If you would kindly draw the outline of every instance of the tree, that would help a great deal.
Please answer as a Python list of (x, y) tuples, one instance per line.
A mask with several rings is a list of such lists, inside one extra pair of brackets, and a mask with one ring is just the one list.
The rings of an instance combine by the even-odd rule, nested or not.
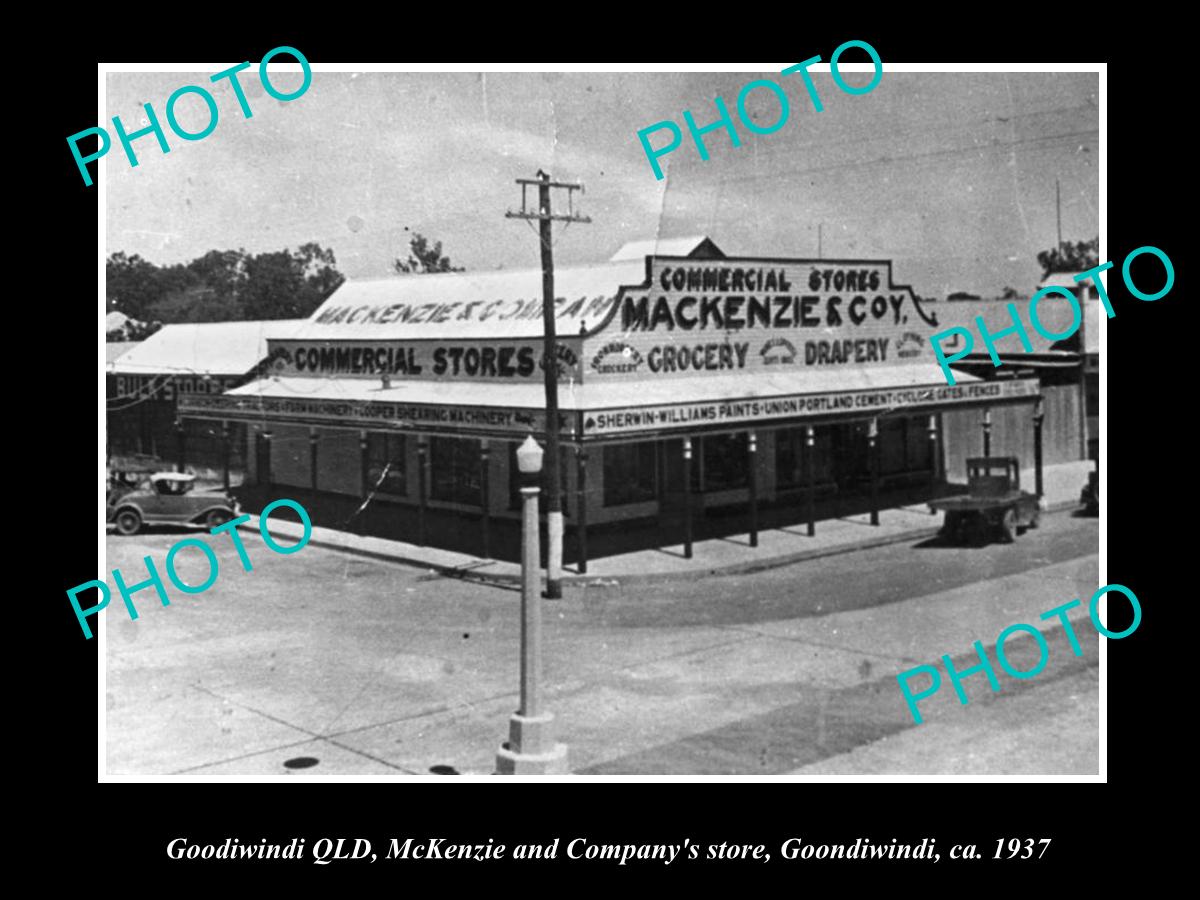
[(414, 233), (410, 241), (410, 252), (407, 260), (396, 258), (393, 265), (397, 274), (427, 274), (465, 271), (464, 267), (453, 267), (450, 258), (442, 255), (442, 243), (439, 241), (430, 248), (428, 239), (419, 233)]
[(1021, 296), (1017, 290), (1010, 286), (1005, 286), (1002, 291), (1001, 298), (1003, 300), (1010, 300), (1021, 299)]
[(251, 319), (303, 318), (312, 313), (345, 279), (336, 269), (336, 261), (332, 251), (322, 249), (317, 243), (308, 243), (295, 252), (283, 251), (259, 254), (246, 260), (246, 280), (241, 299), (245, 317)]
[(1071, 273), (1085, 271), (1099, 265), (1099, 243), (1098, 236), (1089, 241), (1073, 243), (1063, 240), (1057, 248), (1037, 253), (1037, 259), (1043, 270), (1043, 279), (1054, 273)]
[(106, 263), (106, 290), (108, 305), (106, 312), (119, 311), (134, 319), (144, 319), (149, 306), (162, 296), (162, 288), (159, 280), (160, 268), (137, 255), (128, 256), (123, 252), (117, 252), (110, 255)]
[(285, 250), (252, 255), (243, 250), (213, 250), (185, 264), (157, 266), (137, 256), (127, 256), (121, 252), (110, 255), (106, 268), (106, 283), (110, 309), (116, 309), (135, 319), (165, 323), (226, 321), (304, 317), (311, 313), (345, 280), (337, 268), (334, 253), (310, 241), (294, 251)]
[(140, 342), (162, 328), (162, 321), (144, 322), (130, 319), (122, 327), (106, 332), (106, 342)]

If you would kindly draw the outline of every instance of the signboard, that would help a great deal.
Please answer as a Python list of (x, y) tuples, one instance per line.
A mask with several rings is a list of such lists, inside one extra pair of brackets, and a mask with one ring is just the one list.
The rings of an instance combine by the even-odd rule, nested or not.
[[(193, 396), (180, 403), (180, 414), (201, 417), (323, 423), (334, 423), (349, 428), (387, 428), (433, 432), (460, 431), (478, 433), (509, 433), (519, 435), (544, 432), (544, 411), (513, 408), (440, 405), (319, 399), (237, 396), (222, 395), (209, 397)], [(560, 428), (564, 436), (574, 436), (574, 415), (560, 414)]]
[[(910, 287), (892, 284), (890, 262), (792, 261), (657, 259), (652, 262), (649, 288), (624, 292), (607, 328), (584, 344), (587, 380), (643, 378), (734, 372), (778, 366), (820, 369), (926, 363), (936, 369), (928, 337), (940, 328), (932, 307), (923, 306)], [(626, 361), (615, 360), (618, 351)]]
[[(393, 342), (270, 340), (267, 367), (270, 373), (280, 375), (358, 377), (378, 380), (385, 374), (393, 381), (408, 379), (458, 381), (543, 382), (541, 341), (490, 341), (482, 340)], [(568, 382), (580, 380), (580, 338), (557, 341), (555, 363), (560, 381)]]
[(738, 423), (757, 424), (783, 419), (839, 413), (884, 415), (898, 409), (911, 407), (1012, 399), (1038, 396), (1040, 383), (1035, 379), (1011, 380), (897, 388), (892, 389), (789, 394), (780, 396), (590, 411), (584, 417), (584, 436), (593, 436)]
[(232, 377), (208, 376), (179, 376), (164, 374), (156, 375), (115, 375), (116, 394), (110, 399), (119, 400), (140, 398), (173, 401), (178, 394), (219, 394), (239, 385), (243, 379)]
[[(543, 314), (543, 300), (539, 298), (440, 302), (375, 304), (331, 303), (320, 309), (309, 323), (316, 325), (374, 325), (473, 322), (524, 320), (539, 324)], [(597, 296), (555, 297), (555, 318), (602, 318), (608, 311), (614, 299), (610, 294)]]

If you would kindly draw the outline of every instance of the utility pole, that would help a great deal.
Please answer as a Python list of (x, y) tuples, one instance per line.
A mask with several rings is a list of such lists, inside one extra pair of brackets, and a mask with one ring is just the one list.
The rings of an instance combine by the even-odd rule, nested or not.
[[(558, 377), (555, 322), (556, 310), (554, 287), (551, 224), (555, 221), (590, 223), (590, 218), (575, 214), (573, 210), (573, 191), (583, 191), (583, 185), (576, 183), (552, 182), (549, 173), (539, 169), (536, 179), (516, 179), (522, 188), (522, 206), (520, 212), (508, 211), (506, 217), (539, 221), (543, 283), (543, 360), (546, 412), (546, 448), (545, 457), (547, 528), (548, 537), (546, 598), (561, 599), (563, 528), (557, 385)], [(551, 188), (558, 188), (567, 190), (568, 213), (556, 215), (552, 213)], [(538, 187), (538, 203), (536, 212), (527, 210), (526, 193), (530, 184)]]
[(822, 259), (822, 232), (823, 224), (819, 222), (818, 227), (818, 259)]
[(1057, 233), (1058, 247), (1061, 247), (1062, 242), (1061, 219), (1060, 188), (1059, 180), (1056, 177), (1056, 215)]

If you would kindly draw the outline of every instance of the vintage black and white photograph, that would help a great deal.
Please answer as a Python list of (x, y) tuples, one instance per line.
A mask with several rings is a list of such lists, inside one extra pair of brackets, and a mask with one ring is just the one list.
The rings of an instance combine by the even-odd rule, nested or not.
[(1100, 580), (1101, 337), (1114, 267), (1103, 271), (1103, 66), (1047, 71), (875, 65), (875, 49), (854, 41), (837, 67), (824, 62), (715, 72), (676, 66), (486, 67), (329, 66), (284, 52), (238, 69), (106, 66), (99, 135), (77, 143), (76, 160), (101, 200), (105, 509), (104, 578), (72, 596), (80, 634), (101, 649), (101, 780), (506, 777), (1052, 778), (1104, 780), (1099, 603), (1128, 604)]

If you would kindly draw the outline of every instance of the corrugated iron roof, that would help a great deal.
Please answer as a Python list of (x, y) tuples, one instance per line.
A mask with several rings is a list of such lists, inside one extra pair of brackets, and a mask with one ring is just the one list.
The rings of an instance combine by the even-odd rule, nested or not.
[(109, 370), (117, 374), (176, 373), (184, 374), (244, 375), (267, 356), (267, 338), (286, 338), (303, 320), (273, 320), (269, 321), (250, 321), (168, 324), (110, 364)]
[(106, 364), (111, 364), (134, 347), (135, 347), (141, 342), (133, 341), (127, 341), (123, 342), (105, 342), (106, 360)]
[(688, 257), (703, 247), (709, 256), (715, 251), (716, 258), (723, 258), (724, 254), (706, 234), (665, 239), (655, 238), (647, 240), (627, 242), (611, 257), (609, 261), (622, 261), (640, 259), (654, 255)]
[[(403, 340), (429, 338), (542, 338), (542, 271), (538, 269), (472, 273), (447, 273), (347, 280), (290, 337), (307, 340)], [(645, 257), (634, 260), (577, 267), (555, 268), (554, 279), (557, 302), (556, 332), (561, 336), (578, 335), (583, 327), (596, 328), (611, 311), (620, 287), (642, 285), (646, 278)]]
[(1044, 287), (1051, 286), (1066, 287), (1072, 289), (1078, 287), (1078, 282), (1074, 281), (1074, 275), (1079, 273), (1056, 272), (1049, 275), (1038, 284), (1039, 289)]

